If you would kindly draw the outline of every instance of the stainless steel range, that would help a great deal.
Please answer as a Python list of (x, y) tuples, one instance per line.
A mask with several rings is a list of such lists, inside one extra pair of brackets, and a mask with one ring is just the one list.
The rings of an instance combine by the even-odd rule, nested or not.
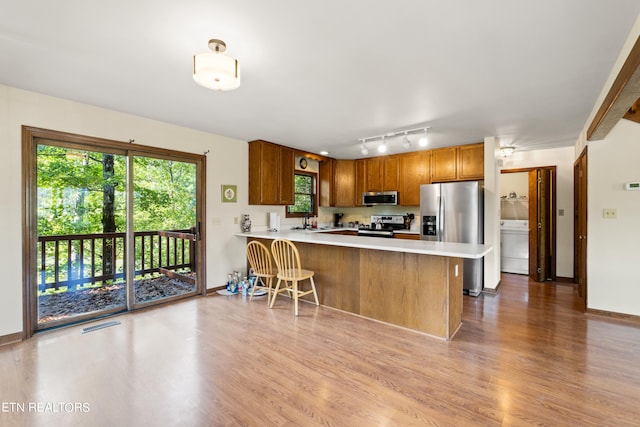
[(402, 229), (405, 228), (404, 217), (401, 215), (373, 215), (371, 218), (371, 225), (360, 225), (358, 231), (358, 236), (381, 237), (394, 237), (394, 230)]

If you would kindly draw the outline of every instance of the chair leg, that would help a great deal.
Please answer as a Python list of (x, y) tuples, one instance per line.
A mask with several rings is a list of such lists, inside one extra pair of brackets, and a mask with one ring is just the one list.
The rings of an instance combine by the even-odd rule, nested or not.
[[(251, 302), (254, 295), (255, 291), (258, 286), (258, 284), (262, 281), (261, 277), (256, 277), (256, 280), (252, 289), (250, 297), (250, 300)], [(264, 286), (264, 281), (263, 284)]]
[(311, 284), (316, 305), (319, 305), (319, 302), (317, 294), (315, 285), (313, 276), (311, 276), (310, 279)]
[(267, 280), (267, 288), (268, 286), (267, 295), (267, 305), (269, 306), (272, 296), (272, 277), (268, 277)]
[(281, 280), (279, 277), (274, 291), (273, 298), (272, 296), (271, 301), (269, 307), (272, 308), (278, 293), (281, 281)]

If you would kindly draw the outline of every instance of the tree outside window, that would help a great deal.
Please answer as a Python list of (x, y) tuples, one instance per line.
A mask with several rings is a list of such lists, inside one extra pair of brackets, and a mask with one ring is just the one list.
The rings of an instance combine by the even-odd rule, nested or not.
[(317, 207), (316, 174), (307, 172), (297, 171), (296, 170), (294, 180), (294, 204), (287, 206), (286, 217), (303, 217), (307, 213), (311, 216), (317, 216)]

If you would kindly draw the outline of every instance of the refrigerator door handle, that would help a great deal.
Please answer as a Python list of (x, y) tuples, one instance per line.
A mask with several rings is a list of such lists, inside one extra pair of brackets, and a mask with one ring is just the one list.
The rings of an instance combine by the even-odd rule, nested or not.
[(445, 205), (444, 207), (445, 201), (442, 195), (438, 197), (438, 237), (437, 241), (444, 241), (445, 233), (445, 220), (444, 216), (445, 212)]

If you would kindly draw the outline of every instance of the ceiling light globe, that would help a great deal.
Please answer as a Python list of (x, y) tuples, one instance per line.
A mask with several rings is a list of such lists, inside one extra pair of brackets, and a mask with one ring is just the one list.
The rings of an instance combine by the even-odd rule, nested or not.
[(217, 50), (194, 55), (193, 62), (193, 77), (195, 82), (207, 88), (215, 90), (232, 90), (240, 87), (240, 73), (238, 61), (222, 53), (224, 50), (224, 43), (217, 40), (210, 40), (210, 47), (214, 46)]

